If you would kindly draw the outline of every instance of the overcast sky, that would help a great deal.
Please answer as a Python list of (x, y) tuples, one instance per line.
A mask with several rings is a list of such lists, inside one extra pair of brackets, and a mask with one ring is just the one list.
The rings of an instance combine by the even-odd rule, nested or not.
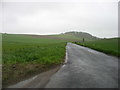
[(2, 7), (0, 7), (0, 11), (3, 10), (0, 13), (0, 19), (2, 19), (2, 21), (0, 24), (2, 27), (2, 32), (11, 33), (20, 33), (39, 34), (56, 34), (69, 31), (78, 31), (87, 32), (93, 35), (100, 37), (114, 37), (118, 36), (118, 0), (79, 0), (79, 3), (77, 0), (71, 1), (72, 2), (63, 0), (62, 1), (56, 0), (50, 0), (48, 3), (48, 0), (26, 0), (26, 2), (22, 1), (24, 0), (19, 0), (19, 2), (16, 0), (2, 0), (2, 2), (1, 1), (0, 6), (2, 5)]

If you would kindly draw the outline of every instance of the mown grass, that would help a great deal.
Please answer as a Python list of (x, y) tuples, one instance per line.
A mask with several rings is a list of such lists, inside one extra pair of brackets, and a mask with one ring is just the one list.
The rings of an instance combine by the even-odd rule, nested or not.
[(103, 39), (94, 41), (84, 42), (75, 42), (76, 44), (91, 48), (105, 53), (108, 54), (113, 55), (119, 57), (120, 57), (119, 47), (118, 47), (120, 43), (120, 41), (119, 43), (120, 38), (113, 38), (109, 39)]
[(3, 73), (3, 78), (2, 76), (3, 82), (3, 87), (5, 87), (9, 85), (17, 82), (23, 79), (31, 76), (49, 69), (50, 68), (55, 67), (53, 66), (60, 65), (64, 60), (65, 54), (66, 48), (65, 50), (66, 43), (65, 41), (52, 39), (39, 37), (35, 37), (24, 35), (19, 35), (7, 34), (3, 34), (2, 37), (2, 55)]

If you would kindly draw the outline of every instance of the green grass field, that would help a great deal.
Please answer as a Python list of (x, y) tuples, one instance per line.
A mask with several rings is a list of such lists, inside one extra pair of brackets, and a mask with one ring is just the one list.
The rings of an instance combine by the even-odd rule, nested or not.
[(25, 79), (42, 72), (50, 69), (51, 68), (55, 67), (58, 65), (62, 64), (64, 61), (66, 49), (65, 46), (66, 46), (66, 42), (71, 42), (80, 41), (75, 44), (77, 44), (82, 45), (100, 51), (113, 55), (118, 56), (120, 56), (120, 53), (118, 49), (118, 41), (120, 38), (106, 39), (93, 41), (89, 41), (81, 42), (83, 38), (79, 38), (74, 36), (68, 35), (70, 34), (64, 35), (47, 35), (43, 36), (35, 35), (29, 35), (11, 34), (2, 34), (2, 40), (0, 39), (2, 43), (0, 50), (2, 50), (2, 53), (0, 53), (2, 59), (0, 62), (0, 64), (2, 60), (3, 67), (3, 71), (2, 69), (3, 75), (2, 74), (3, 83), (3, 87), (5, 87), (11, 84), (13, 84), (20, 81)]
[[(66, 34), (62, 34), (60, 35), (56, 35), (56, 37), (70, 41), (80, 41), (81, 39), (81, 38), (73, 36), (75, 35)], [(54, 36), (55, 38), (55, 35)]]
[(112, 38), (110, 39), (103, 39), (94, 41), (84, 42), (76, 42), (76, 44), (91, 48), (105, 53), (116, 56), (120, 57), (120, 52), (119, 51), (118, 44), (120, 44), (119, 39), (120, 41), (120, 38)]
[(2, 51), (3, 75), (3, 86), (7, 86), (7, 85), (15, 83), (27, 77), (29, 77), (36, 74), (44, 71), (50, 68), (60, 64), (63, 63), (65, 55), (65, 50), (66, 52), (65, 45), (66, 47), (66, 42), (62, 40), (58, 40), (45, 38), (39, 37), (35, 37), (24, 35), (19, 35), (7, 34), (3, 34), (2, 37)]
[(38, 37), (50, 38), (53, 39), (60, 40), (69, 42), (74, 41), (81, 41), (82, 39), (78, 37), (76, 37), (73, 35), (61, 34), (57, 34), (59, 35), (39, 35), (41, 36), (37, 35), (31, 35), (29, 36)]

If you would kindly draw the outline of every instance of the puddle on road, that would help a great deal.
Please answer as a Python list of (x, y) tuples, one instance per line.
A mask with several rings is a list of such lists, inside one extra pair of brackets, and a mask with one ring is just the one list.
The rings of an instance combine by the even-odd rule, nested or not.
[(92, 53), (98, 54), (99, 52), (89, 49), (87, 50)]

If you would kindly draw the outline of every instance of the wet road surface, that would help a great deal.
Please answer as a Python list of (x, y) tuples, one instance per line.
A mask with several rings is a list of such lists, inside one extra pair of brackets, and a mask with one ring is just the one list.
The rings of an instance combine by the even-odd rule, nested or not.
[(46, 86), (46, 88), (118, 88), (118, 58), (111, 56), (105, 54), (91, 49), (74, 44), (70, 43), (68, 43), (66, 48), (67, 48), (66, 64), (62, 66), (62, 67), (57, 73), (52, 76), (50, 80)]

